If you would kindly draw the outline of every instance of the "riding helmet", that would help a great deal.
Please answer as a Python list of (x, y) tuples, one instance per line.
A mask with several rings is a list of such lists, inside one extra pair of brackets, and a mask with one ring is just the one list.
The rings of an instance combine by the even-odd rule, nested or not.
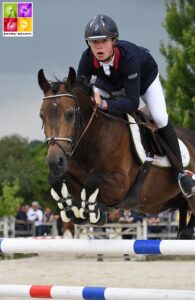
[(97, 15), (92, 19), (90, 20), (86, 26), (85, 31), (85, 39), (86, 41), (102, 39), (108, 38), (112, 38), (117, 39), (119, 35), (117, 26), (115, 22), (109, 17), (105, 15)]

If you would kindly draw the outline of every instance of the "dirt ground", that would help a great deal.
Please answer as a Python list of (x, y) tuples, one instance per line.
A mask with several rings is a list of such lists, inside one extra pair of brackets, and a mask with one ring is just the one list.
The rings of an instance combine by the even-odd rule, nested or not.
[[(173, 289), (184, 289), (195, 290), (195, 261), (186, 261), (182, 260), (170, 261), (137, 261), (133, 260), (129, 261), (124, 261), (123, 257), (111, 257), (105, 256), (103, 262), (98, 262), (95, 256), (91, 257), (81, 256), (67, 256), (64, 254), (43, 254), (27, 258), (6, 260), (0, 261), (0, 284), (29, 284), (52, 285), (92, 286), (126, 287), (131, 288), (150, 288)], [(1, 298), (1, 300), (12, 300), (10, 299), (21, 300), (18, 298)]]

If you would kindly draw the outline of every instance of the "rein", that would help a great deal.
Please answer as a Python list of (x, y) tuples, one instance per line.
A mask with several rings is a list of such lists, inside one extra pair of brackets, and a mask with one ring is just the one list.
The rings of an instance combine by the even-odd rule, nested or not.
[[(107, 117), (108, 118), (118, 121), (122, 122), (126, 124), (133, 124), (140, 125), (149, 129), (152, 131), (154, 131), (154, 127), (150, 126), (147, 122), (141, 122), (137, 120), (136, 122), (130, 122), (124, 119), (111, 115), (110, 114), (103, 111), (103, 110), (99, 108), (97, 109), (99, 113)], [(132, 116), (135, 118), (136, 120), (136, 116)]]
[[(93, 112), (92, 113), (90, 118), (87, 124), (81, 134), (79, 136), (79, 132), (81, 127), (81, 114), (80, 107), (77, 100), (76, 96), (72, 94), (66, 93), (62, 93), (64, 94), (53, 95), (47, 96), (42, 99), (44, 100), (51, 99), (51, 100), (58, 97), (69, 97), (73, 99), (75, 101), (76, 105), (75, 109), (76, 115), (76, 124), (75, 133), (73, 134), (73, 138), (67, 137), (47, 137), (46, 140), (48, 146), (56, 144), (62, 151), (67, 158), (70, 158), (76, 150), (89, 127), (93, 120), (95, 115), (97, 115), (97, 112), (106, 117), (115, 120), (122, 122), (126, 124), (134, 124), (141, 125), (153, 131), (154, 131), (154, 128), (145, 122), (141, 122), (137, 120), (137, 122), (131, 122), (109, 114), (105, 112), (101, 109), (96, 106), (98, 105), (93, 105), (96, 103), (92, 103)], [(61, 144), (60, 145), (59, 141), (65, 141), (70, 143), (71, 144), (70, 149), (69, 151), (65, 151)]]

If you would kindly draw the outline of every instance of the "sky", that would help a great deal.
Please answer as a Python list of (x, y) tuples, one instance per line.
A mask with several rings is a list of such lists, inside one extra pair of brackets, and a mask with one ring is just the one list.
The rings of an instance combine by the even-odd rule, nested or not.
[[(38, 85), (37, 76), (39, 69), (43, 68), (45, 74), (48, 79), (54, 79), (54, 75), (61, 79), (67, 76), (69, 67), (72, 66), (77, 70), (78, 65), (82, 52), (86, 49), (86, 44), (84, 38), (84, 30), (86, 25), (91, 18), (98, 14), (104, 14), (109, 16), (114, 19), (118, 27), (120, 39), (129, 41), (149, 49), (159, 66), (159, 72), (165, 77), (166, 62), (164, 57), (160, 53), (160, 42), (167, 44), (168, 38), (167, 34), (162, 24), (166, 15), (165, 0), (159, 0), (60, 0), (33, 0), (33, 37), (4, 37), (0, 33), (0, 138), (14, 134), (18, 134), (29, 140), (44, 140), (44, 136), (39, 115), (43, 95)], [(2, 0), (1, 2), (0, 12), (2, 16)], [(0, 17), (0, 25), (2, 29), (2, 20)]]

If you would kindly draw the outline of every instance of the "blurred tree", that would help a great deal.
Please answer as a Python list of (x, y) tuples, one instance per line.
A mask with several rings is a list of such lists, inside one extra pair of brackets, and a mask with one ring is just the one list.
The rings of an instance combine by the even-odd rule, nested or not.
[(6, 179), (10, 184), (17, 178), (19, 179), (19, 184), (21, 189), (21, 193), (24, 195), (31, 190), (27, 174), (29, 174), (29, 157), (30, 159), (28, 148), (28, 140), (18, 135), (13, 135), (2, 138), (0, 141), (0, 182), (4, 182)]
[(23, 198), (19, 197), (18, 195), (20, 188), (18, 179), (16, 178), (13, 182), (12, 184), (6, 181), (3, 182), (2, 187), (2, 194), (0, 197), (0, 217), (7, 216), (14, 216), (19, 206), (23, 201)]
[[(5, 181), (9, 184), (13, 184), (17, 177), (20, 189), (18, 195), (24, 199), (25, 203), (29, 204), (33, 201), (38, 201), (43, 207), (47, 206), (56, 207), (56, 206), (50, 195), (50, 188), (47, 179), (47, 175), (46, 154), (47, 150), (45, 144), (39, 141), (34, 141), (29, 144), (28, 140), (18, 135), (13, 135), (4, 137), (0, 141), (0, 183)], [(0, 196), (3, 192), (2, 186), (0, 189)]]
[(29, 144), (30, 160), (29, 164), (30, 162), (31, 167), (29, 179), (32, 187), (31, 192), (31, 200), (36, 201), (37, 201), (44, 207), (48, 206), (53, 207), (53, 205), (57, 206), (56, 205), (55, 201), (52, 200), (50, 193), (50, 187), (48, 183), (48, 171), (46, 161), (47, 152), (47, 148), (45, 144), (41, 142), (34, 141)]
[(169, 114), (174, 123), (188, 128), (195, 129), (195, 55), (195, 0), (166, 0), (166, 16), (164, 26), (168, 33), (171, 40), (166, 47), (162, 42), (161, 47), (161, 52), (165, 57), (168, 64), (167, 67), (167, 79), (163, 79), (163, 85), (165, 89), (167, 103)]

